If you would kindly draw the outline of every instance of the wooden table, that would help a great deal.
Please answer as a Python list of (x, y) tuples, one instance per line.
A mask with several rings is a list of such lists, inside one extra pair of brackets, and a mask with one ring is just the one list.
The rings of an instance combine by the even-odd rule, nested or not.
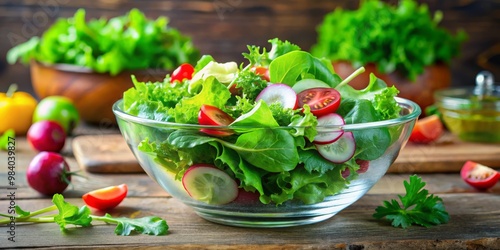
[[(114, 216), (137, 217), (156, 215), (165, 219), (170, 227), (168, 235), (160, 236), (135, 235), (129, 236), (114, 236), (114, 225), (99, 224), (86, 228), (70, 228), (65, 234), (61, 233), (57, 224), (17, 224), (15, 231), (15, 242), (8, 241), (7, 227), (0, 228), (0, 248), (37, 248), (46, 249), (103, 248), (110, 249), (126, 247), (130, 249), (146, 248), (151, 249), (177, 248), (182, 249), (360, 249), (500, 249), (500, 184), (487, 192), (477, 192), (464, 183), (457, 172), (437, 173), (418, 173), (427, 184), (426, 188), (432, 193), (441, 197), (451, 218), (449, 223), (429, 228), (414, 226), (404, 229), (392, 227), (387, 221), (373, 219), (374, 209), (385, 200), (396, 198), (396, 195), (404, 193), (403, 180), (407, 180), (411, 173), (392, 172), (388, 174), (364, 197), (329, 220), (312, 225), (273, 229), (261, 229), (241, 228), (215, 224), (198, 217), (191, 209), (172, 197), (164, 191), (145, 174), (99, 174), (82, 171), (85, 178), (77, 176), (73, 177), (73, 185), (64, 192), (66, 199), (73, 204), (84, 205), (80, 195), (97, 188), (124, 183), (129, 186), (129, 194), (120, 206), (110, 213)], [(36, 154), (28, 145), (24, 138), (18, 138), (16, 151), (17, 155), (16, 176), (16, 204), (31, 211), (51, 205), (50, 198), (41, 196), (26, 184), (25, 171), (32, 157)], [(6, 151), (0, 153), (0, 213), (6, 213), (9, 205), (7, 182)], [(79, 166), (72, 153), (70, 140), (63, 151), (72, 170), (78, 170)]]

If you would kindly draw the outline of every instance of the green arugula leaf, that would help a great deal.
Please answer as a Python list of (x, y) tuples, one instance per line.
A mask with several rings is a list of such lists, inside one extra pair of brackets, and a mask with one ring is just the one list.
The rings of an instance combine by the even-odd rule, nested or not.
[(118, 235), (126, 236), (130, 235), (134, 231), (139, 233), (158, 236), (159, 235), (166, 235), (169, 228), (166, 221), (156, 216), (152, 216), (144, 217), (136, 219), (132, 219), (123, 217), (116, 218), (106, 213), (104, 217), (99, 217), (99, 220), (104, 221), (108, 223), (112, 223), (117, 225), (115, 229), (115, 234)]
[(66, 225), (72, 224), (73, 225), (90, 226), (93, 218), (89, 216), (91, 212), (89, 208), (85, 206), (83, 206), (80, 208), (65, 201), (61, 194), (54, 194), (52, 201), (56, 206), (60, 213), (54, 217), (54, 221), (60, 226), (61, 231), (64, 231), (66, 229)]
[(404, 181), (404, 185), (406, 192), (405, 196), (398, 195), (399, 198), (402, 204), (393, 199), (390, 201), (384, 201), (382, 206), (377, 207), (373, 216), (378, 219), (385, 218), (391, 221), (394, 227), (399, 227), (406, 228), (414, 224), (420, 225), (426, 227), (447, 223), (449, 220), (449, 215), (446, 211), (442, 199), (437, 196), (429, 195), (428, 190), (424, 189), (426, 183), (422, 181), (422, 179), (416, 175), (411, 175), (409, 182)]
[[(61, 194), (55, 194), (52, 199), (54, 205), (31, 212), (23, 210), (18, 206), (15, 207), (16, 215), (6, 214), (0, 214), (0, 218), (5, 217), (4, 219), (0, 219), (0, 225), (10, 224), (13, 216), (16, 223), (24, 222), (35, 223), (56, 223), (59, 225), (61, 232), (66, 231), (66, 226), (71, 225), (76, 225), (86, 227), (90, 226), (93, 220), (105, 222), (111, 224), (116, 224), (115, 233), (117, 235), (127, 236), (134, 232), (150, 235), (164, 235), (168, 233), (168, 226), (165, 220), (155, 216), (146, 217), (134, 219), (121, 217), (115, 218), (108, 214), (104, 216), (99, 216), (91, 215), (90, 210), (87, 206), (78, 207), (65, 201)], [(46, 215), (44, 214), (57, 210), (60, 213)]]

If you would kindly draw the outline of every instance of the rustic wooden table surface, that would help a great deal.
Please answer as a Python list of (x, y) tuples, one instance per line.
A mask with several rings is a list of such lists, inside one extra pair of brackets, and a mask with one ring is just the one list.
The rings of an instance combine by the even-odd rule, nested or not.
[[(57, 224), (15, 224), (15, 242), (9, 241), (8, 229), (4, 226), (0, 227), (0, 248), (74, 249), (93, 248), (163, 249), (168, 248), (191, 249), (368, 249), (500, 249), (500, 184), (486, 192), (475, 191), (462, 181), (456, 169), (434, 173), (428, 169), (422, 172), (393, 170), (382, 178), (369, 193), (354, 204), (328, 220), (312, 225), (273, 229), (261, 229), (241, 228), (215, 224), (199, 217), (188, 207), (173, 198), (143, 173), (127, 174), (106, 174), (89, 172), (82, 169), (74, 157), (70, 138), (63, 152), (72, 170), (84, 170), (80, 173), (87, 178), (73, 176), (73, 185), (63, 193), (68, 201), (79, 206), (83, 204), (81, 197), (84, 193), (97, 188), (124, 183), (129, 186), (128, 196), (121, 205), (110, 213), (114, 216), (137, 217), (154, 215), (159, 216), (166, 220), (169, 226), (169, 233), (164, 236), (133, 235), (129, 236), (115, 236), (113, 231), (115, 226), (98, 223), (91, 227), (81, 228), (70, 227), (66, 233), (61, 233)], [(404, 194), (403, 181), (416, 172), (427, 184), (426, 189), (442, 198), (451, 219), (447, 224), (426, 228), (415, 226), (404, 229), (391, 227), (388, 221), (374, 219), (372, 215), (377, 207), (385, 200), (396, 198), (396, 194)], [(51, 199), (40, 195), (27, 185), (25, 174), (28, 164), (36, 153), (29, 146), (24, 138), (16, 138), (16, 178), (15, 203), (23, 208), (31, 211), (51, 205)], [(8, 177), (7, 158), (6, 151), (1, 151), (0, 156), (0, 213), (6, 213), (10, 203), (7, 181)], [(492, 149), (500, 150), (498, 145), (491, 145)], [(432, 146), (426, 150), (433, 152)], [(398, 166), (405, 165), (400, 162)]]

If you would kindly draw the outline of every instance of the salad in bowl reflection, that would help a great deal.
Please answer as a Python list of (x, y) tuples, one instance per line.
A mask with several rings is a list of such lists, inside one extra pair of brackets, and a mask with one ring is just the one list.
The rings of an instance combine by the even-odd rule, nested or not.
[(367, 88), (358, 91), (346, 83), (363, 71), (362, 67), (344, 80), (340, 78), (327, 60), (314, 57), (290, 42), (272, 38), (270, 51), (256, 46), (248, 46), (249, 52), (242, 54), (250, 63), (238, 65), (234, 62), (220, 63), (210, 56), (203, 56), (194, 67), (184, 65), (160, 82), (148, 83), (134, 81), (135, 86), (124, 93), (123, 99), (115, 103), (113, 109), (123, 136), (146, 173), (175, 198), (190, 206), (202, 217), (213, 222), (243, 227), (280, 227), (308, 224), (326, 220), (362, 197), (385, 173), (405, 144), (421, 109), (411, 101), (396, 97), (399, 91), (373, 76)]

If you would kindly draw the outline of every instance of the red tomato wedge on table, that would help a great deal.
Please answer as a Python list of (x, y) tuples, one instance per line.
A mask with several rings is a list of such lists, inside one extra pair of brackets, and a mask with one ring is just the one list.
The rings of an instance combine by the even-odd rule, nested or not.
[(341, 97), (339, 92), (332, 88), (313, 88), (307, 89), (301, 92), (297, 95), (299, 107), (301, 107), (305, 104), (309, 105), (311, 109), (311, 113), (318, 117), (328, 114), (336, 112), (339, 106), (341, 101)]
[(430, 143), (435, 141), (441, 137), (444, 131), (444, 127), (438, 115), (432, 115), (427, 117), (417, 120), (410, 136), (409, 141), (416, 143)]
[(122, 184), (120, 185), (107, 187), (88, 192), (81, 197), (87, 206), (103, 211), (111, 209), (119, 205), (123, 201), (127, 194), (128, 188), (126, 184)]
[(488, 189), (494, 186), (500, 179), (500, 173), (493, 169), (484, 165), (471, 161), (467, 161), (462, 168), (460, 173), (463, 180), (471, 186), (477, 189), (484, 190)]

